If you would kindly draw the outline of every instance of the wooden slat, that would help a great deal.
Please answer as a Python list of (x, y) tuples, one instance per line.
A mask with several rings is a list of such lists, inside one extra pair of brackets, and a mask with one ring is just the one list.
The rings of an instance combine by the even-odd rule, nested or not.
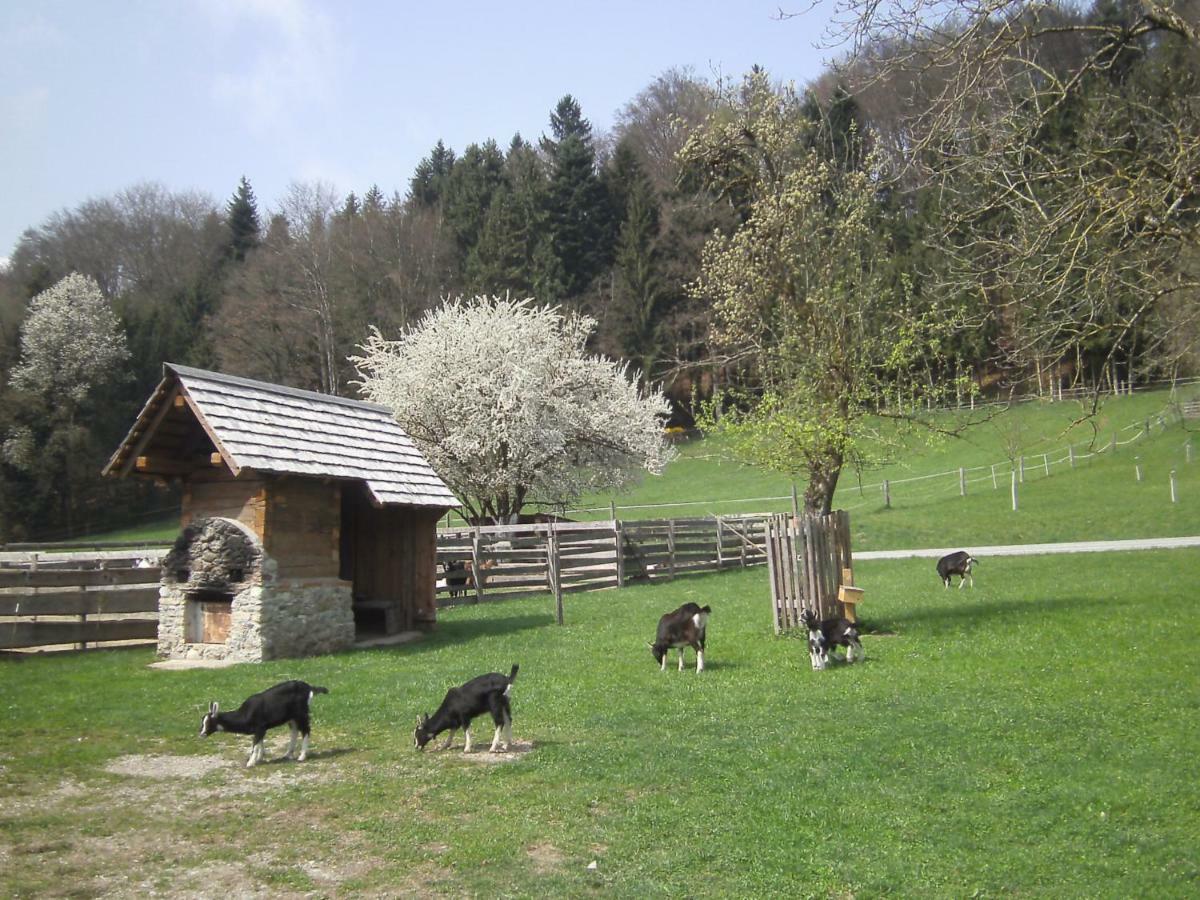
[(95, 620), (84, 622), (49, 621), (0, 623), (0, 649), (10, 649), (73, 643), (145, 639), (152, 640), (157, 638), (157, 619), (126, 619), (122, 620)]
[(159, 568), (121, 569), (78, 569), (24, 570), (0, 569), (0, 588), (105, 586), (158, 583), (160, 577)]
[(34, 594), (0, 594), (0, 616), (64, 615), (81, 615), (156, 612), (158, 607), (159, 589), (155, 586), (144, 588), (84, 591), (68, 591)]

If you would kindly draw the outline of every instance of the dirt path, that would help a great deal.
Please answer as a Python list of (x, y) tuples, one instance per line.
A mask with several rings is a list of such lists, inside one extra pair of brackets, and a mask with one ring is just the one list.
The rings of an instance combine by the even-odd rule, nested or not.
[[(1200, 547), (1200, 536), (1139, 539), (1007, 545), (969, 547), (970, 554), (977, 557), (1014, 556), (1071, 553), (1106, 552), (1136, 550), (1169, 549)], [(872, 551), (857, 552), (853, 554), (855, 560), (914, 558), (937, 558), (964, 548), (960, 547)]]

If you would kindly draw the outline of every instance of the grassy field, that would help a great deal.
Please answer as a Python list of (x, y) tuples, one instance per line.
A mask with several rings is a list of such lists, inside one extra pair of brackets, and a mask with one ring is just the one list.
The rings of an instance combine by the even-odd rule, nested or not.
[[(549, 597), (443, 611), (436, 634), (416, 644), (217, 670), (151, 671), (149, 650), (117, 651), (0, 662), (0, 891), (20, 896), (332, 896), (337, 895), (859, 897), (1195, 897), (1200, 890), (1200, 799), (1195, 752), (1200, 743), (1200, 623), (1194, 611), (1200, 551), (991, 559), (978, 568), (975, 589), (943, 591), (928, 560), (859, 563), (858, 582), (866, 588), (866, 663), (812, 672), (802, 639), (771, 635), (765, 568), (567, 597), (567, 625), (553, 626)], [(249, 738), (195, 735), (209, 699), (226, 705), (290, 676), (330, 687), (315, 701), (312, 758), (243, 769)], [(436, 706), (447, 687), (481, 671), (506, 669), (522, 664), (514, 692), (516, 754), (413, 751), (413, 717)], [(713, 605), (706, 673), (658, 671), (646, 646), (659, 613), (687, 599)], [(283, 751), (286, 730), (268, 740), (270, 760)]]

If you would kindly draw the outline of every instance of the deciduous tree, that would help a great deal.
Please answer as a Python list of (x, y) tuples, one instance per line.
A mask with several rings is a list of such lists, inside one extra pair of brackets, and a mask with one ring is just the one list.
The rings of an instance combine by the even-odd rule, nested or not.
[(361, 390), (368, 399), (390, 406), (399, 422), (474, 517), (508, 521), (530, 503), (562, 505), (574, 501), (582, 492), (620, 489), (643, 471), (658, 474), (674, 452), (664, 441), (662, 420), (669, 410), (661, 394), (640, 390), (625, 365), (587, 354), (585, 346), (595, 322), (525, 300), (479, 297), (471, 301), (447, 301), (393, 342), (375, 333), (352, 360), (358, 368)]

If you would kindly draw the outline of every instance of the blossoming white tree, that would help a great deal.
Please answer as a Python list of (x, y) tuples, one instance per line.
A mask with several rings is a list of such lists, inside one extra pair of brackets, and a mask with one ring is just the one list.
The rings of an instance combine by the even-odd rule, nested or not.
[(398, 421), (476, 520), (511, 521), (528, 503), (567, 504), (588, 491), (619, 489), (643, 471), (658, 474), (674, 453), (663, 437), (662, 419), (669, 409), (661, 392), (640, 392), (627, 366), (586, 352), (586, 341), (596, 323), (591, 318), (568, 316), (528, 299), (476, 297), (473, 301), (447, 300), (396, 341), (385, 340), (376, 330), (362, 347), (363, 356), (353, 357), (365, 397), (392, 408)]
[(27, 317), (21, 327), (21, 358), (9, 377), (14, 387), (76, 405), (82, 403), (94, 387), (109, 380), (117, 367), (129, 357), (125, 336), (107, 300), (94, 279), (72, 272), (31, 300)]

